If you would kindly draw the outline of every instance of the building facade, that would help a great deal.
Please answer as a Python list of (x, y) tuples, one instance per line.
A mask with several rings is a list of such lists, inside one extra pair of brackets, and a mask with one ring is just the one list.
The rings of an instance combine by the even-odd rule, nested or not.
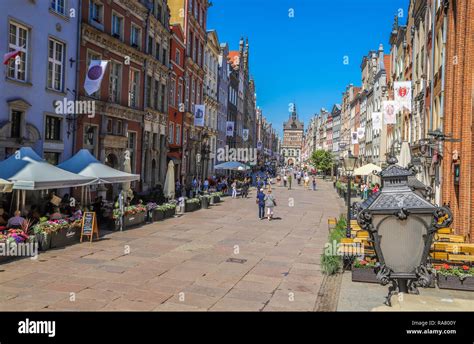
[[(82, 132), (77, 132), (75, 118), (77, 113), (64, 111), (54, 105), (65, 105), (64, 101), (75, 101), (77, 93), (76, 71), (79, 59), (77, 52), (77, 33), (79, 29), (79, 9), (76, 2), (52, 1), (33, 2), (25, 0), (11, 2), (5, 1), (0, 2), (0, 10), (3, 14), (0, 19), (0, 25), (5, 29), (0, 40), (0, 51), (5, 53), (18, 51), (18, 56), (10, 59), (4, 69), (4, 77), (0, 82), (1, 87), (0, 102), (0, 160), (4, 159), (15, 153), (17, 149), (26, 146), (32, 147), (38, 154), (52, 164), (57, 164), (69, 158), (73, 152), (74, 141), (82, 141), (83, 137)], [(71, 16), (72, 11), (75, 15)]]
[(295, 104), (291, 104), (291, 112), (288, 121), (284, 122), (283, 127), (283, 142), (281, 146), (280, 154), (284, 157), (284, 161), (285, 165), (298, 167), (301, 163), (301, 156), (304, 132), (304, 123), (299, 120)]

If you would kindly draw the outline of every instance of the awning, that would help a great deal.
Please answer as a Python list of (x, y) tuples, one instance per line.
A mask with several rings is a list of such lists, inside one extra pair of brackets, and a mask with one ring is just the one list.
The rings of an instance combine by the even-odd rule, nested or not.
[(235, 161), (230, 161), (228, 162), (227, 162), (216, 165), (215, 166), (214, 168), (217, 169), (229, 170), (242, 171), (248, 170), (251, 168), (246, 165), (242, 163)]
[(86, 177), (66, 171), (50, 164), (43, 159), (30, 147), (23, 147), (18, 151), (7, 159), (0, 163), (0, 177), (13, 183), (13, 189), (32, 190), (37, 190), (61, 188), (75, 187), (80, 186), (87, 185), (94, 181), (94, 178)]
[(58, 165), (60, 169), (74, 173), (85, 177), (94, 178), (94, 183), (124, 183), (141, 179), (139, 175), (125, 172), (115, 169), (100, 162), (86, 149), (82, 149), (72, 157), (66, 161)]
[(13, 188), (13, 183), (10, 182), (6, 180), (2, 179), (0, 179), (0, 192), (5, 193), (7, 193), (12, 192)]

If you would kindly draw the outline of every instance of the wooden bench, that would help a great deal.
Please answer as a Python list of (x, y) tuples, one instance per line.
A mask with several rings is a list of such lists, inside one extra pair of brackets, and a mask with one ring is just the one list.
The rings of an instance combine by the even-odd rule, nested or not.
[(467, 262), (471, 263), (474, 262), (474, 255), (466, 255), (448, 254), (448, 260), (451, 261), (463, 262)]
[(435, 241), (440, 241), (456, 243), (463, 243), (465, 242), (465, 238), (463, 235), (445, 234), (435, 234)]
[(335, 218), (328, 218), (328, 231), (330, 231), (334, 228), (336, 227), (337, 223), (337, 219)]
[(443, 261), (448, 259), (448, 253), (444, 252), (431, 252), (430, 254), (433, 259), (438, 260), (443, 260)]
[(438, 234), (453, 234), (453, 230), (451, 228), (445, 227), (446, 228), (442, 228), (437, 231)]
[(457, 254), (457, 253), (474, 254), (474, 244), (466, 243), (455, 243), (439, 242), (435, 242), (432, 248), (436, 251), (442, 251)]

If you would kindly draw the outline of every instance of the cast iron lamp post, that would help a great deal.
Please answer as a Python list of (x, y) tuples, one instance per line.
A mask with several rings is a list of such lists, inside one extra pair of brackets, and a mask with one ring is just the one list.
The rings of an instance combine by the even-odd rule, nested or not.
[(414, 174), (414, 170), (396, 165), (397, 159), (392, 156), (387, 160), (388, 166), (377, 174), (381, 177), (383, 184), (382, 190), (374, 197), (364, 202), (360, 206), (357, 217), (358, 224), (368, 232), (373, 243), (379, 266), (377, 272), (377, 278), (383, 286), (391, 282), (385, 304), (391, 307), (391, 296), (397, 292), (418, 294), (418, 287), (428, 287), (431, 283), (433, 277), (427, 260), (434, 235), (438, 229), (451, 225), (452, 215), (449, 208), (435, 206), (414, 192), (408, 185), (408, 177)]
[(347, 239), (351, 237), (351, 227), (350, 223), (351, 219), (351, 183), (352, 175), (354, 171), (356, 162), (357, 162), (357, 157), (353, 156), (349, 149), (347, 157), (341, 158), (343, 165), (345, 171), (348, 179), (347, 194), (347, 218), (346, 235)]

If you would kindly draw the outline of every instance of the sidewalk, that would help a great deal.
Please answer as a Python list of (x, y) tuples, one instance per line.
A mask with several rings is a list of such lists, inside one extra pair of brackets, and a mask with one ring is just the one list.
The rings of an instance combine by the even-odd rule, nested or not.
[(464, 308), (458, 308), (459, 311), (465, 311), (469, 310), (474, 311), (474, 292), (452, 290), (433, 288), (419, 288), (420, 295), (406, 295), (404, 299), (405, 303), (398, 303), (398, 296), (392, 298), (393, 307), (391, 308), (383, 304), (388, 293), (388, 286), (381, 286), (380, 284), (370, 283), (352, 282), (350, 270), (343, 273), (338, 304), (337, 311), (392, 311), (396, 310), (427, 311), (448, 311), (453, 305), (464, 304)]

